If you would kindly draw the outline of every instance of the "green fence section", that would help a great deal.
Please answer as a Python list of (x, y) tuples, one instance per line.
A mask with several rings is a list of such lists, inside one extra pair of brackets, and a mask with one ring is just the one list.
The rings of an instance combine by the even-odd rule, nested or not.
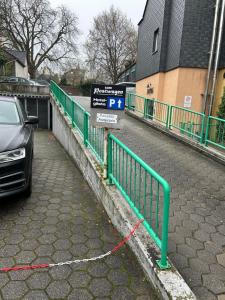
[(179, 130), (181, 134), (185, 135), (190, 138), (198, 141), (201, 143), (203, 142), (204, 130), (205, 115), (201, 113), (196, 112), (183, 108), (176, 106), (171, 106), (169, 118), (169, 123), (168, 127), (171, 129), (175, 128)]
[(219, 148), (225, 150), (225, 119), (221, 119), (214, 117), (210, 116), (208, 119), (207, 123), (207, 127), (205, 139), (205, 143), (206, 145), (210, 144)]
[(184, 108), (178, 106), (174, 106), (154, 99), (150, 99), (130, 93), (127, 93), (126, 101), (128, 110), (132, 110), (142, 114), (145, 119), (149, 119), (160, 123), (168, 129), (173, 130), (180, 134), (185, 136), (202, 144), (205, 142), (206, 145), (210, 144), (220, 148), (220, 149), (224, 149), (225, 145), (224, 139), (224, 124), (225, 120), (212, 117), (206, 117), (205, 114), (197, 112)]
[(92, 151), (101, 164), (103, 164), (104, 156), (104, 130), (99, 128), (93, 128), (90, 123), (90, 115), (84, 108), (65, 92), (54, 82), (52, 81), (50, 86), (52, 94), (54, 95), (56, 101), (62, 108), (65, 115), (69, 118), (71, 122), (73, 127), (76, 128), (81, 137), (83, 138), (85, 146), (89, 147)]
[(127, 105), (126, 106), (128, 110), (132, 110), (142, 114), (144, 118), (154, 120), (159, 122), (168, 127), (169, 116), (170, 110), (170, 105), (167, 104), (159, 101), (155, 99), (149, 99), (142, 96), (139, 96), (135, 94), (129, 93), (127, 93), (126, 100)]
[(170, 106), (167, 104), (154, 99), (145, 99), (145, 105), (144, 116), (145, 118), (155, 120), (159, 122), (164, 124), (164, 125), (168, 126), (169, 112)]
[(157, 262), (161, 269), (164, 269), (169, 267), (167, 260), (168, 227), (169, 215), (170, 193), (170, 187), (166, 181), (118, 139), (114, 135), (110, 134), (108, 137), (108, 174), (109, 182), (115, 184), (139, 219), (144, 219), (144, 226), (161, 251), (161, 259)]
[(101, 163), (103, 166), (104, 162), (104, 128), (98, 128), (94, 127), (90, 124), (90, 120), (89, 118), (89, 123), (88, 130), (89, 128), (88, 134), (88, 138), (87, 143), (97, 158)]
[[(148, 232), (159, 248), (161, 252), (161, 258), (157, 263), (162, 270), (170, 267), (167, 258), (168, 232), (170, 193), (170, 187), (166, 181), (112, 134), (108, 134), (107, 176), (110, 184), (115, 184), (130, 206), (139, 219), (144, 219), (143, 223)], [(100, 163), (103, 164), (104, 158), (104, 128), (94, 128), (90, 123), (90, 115), (82, 106), (69, 96), (55, 83), (51, 81), (51, 91), (56, 101), (62, 107), (64, 114), (72, 121), (72, 126), (76, 128), (83, 139), (85, 146), (90, 148)], [(128, 102), (131, 108), (135, 102), (134, 98), (130, 98)]]

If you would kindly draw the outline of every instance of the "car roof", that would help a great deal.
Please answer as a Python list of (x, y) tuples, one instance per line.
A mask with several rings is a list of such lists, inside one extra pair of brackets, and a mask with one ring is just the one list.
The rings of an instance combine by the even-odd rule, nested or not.
[(16, 97), (4, 96), (0, 96), (0, 101), (15, 102), (17, 101), (17, 98)]

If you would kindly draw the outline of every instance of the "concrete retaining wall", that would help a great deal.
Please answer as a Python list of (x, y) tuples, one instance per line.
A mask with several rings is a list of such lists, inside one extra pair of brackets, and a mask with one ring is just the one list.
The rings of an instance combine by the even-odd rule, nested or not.
[[(84, 147), (83, 142), (76, 130), (74, 130), (69, 122), (53, 99), (51, 99), (53, 110), (53, 132), (56, 137), (75, 162), (82, 172), (84, 177), (96, 195), (99, 202), (101, 202), (113, 224), (122, 235), (127, 235), (138, 220), (131, 210), (127, 203), (115, 187), (116, 186), (107, 186), (106, 182), (102, 179), (102, 175), (99, 171), (98, 165), (91, 153), (88, 149)], [(136, 256), (151, 283), (157, 291), (160, 298), (163, 299), (197, 299), (173, 265), (170, 270), (162, 271), (158, 269), (155, 262), (159, 257), (159, 251), (143, 226), (141, 225), (140, 229), (136, 232), (134, 236), (129, 242), (130, 247)]]

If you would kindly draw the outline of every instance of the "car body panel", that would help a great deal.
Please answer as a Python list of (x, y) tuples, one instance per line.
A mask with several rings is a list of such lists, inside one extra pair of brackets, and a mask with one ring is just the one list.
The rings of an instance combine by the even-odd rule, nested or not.
[(32, 125), (26, 123), (28, 119), (24, 110), (21, 104), (18, 99), (11, 97), (0, 97), (0, 101), (8, 101), (13, 102), (16, 104), (21, 121), (20, 124), (13, 125), (7, 124), (0, 124), (0, 154), (6, 152), (21, 148), (25, 148), (25, 157), (17, 160), (8, 162), (0, 163), (0, 199), (11, 195), (25, 191), (28, 187), (30, 182), (32, 171), (33, 144), (33, 129)]

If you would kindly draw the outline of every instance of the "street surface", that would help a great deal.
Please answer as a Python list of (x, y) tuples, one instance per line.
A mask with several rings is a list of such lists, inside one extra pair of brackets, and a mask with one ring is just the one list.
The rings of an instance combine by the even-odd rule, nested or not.
[[(200, 300), (225, 300), (225, 168), (224, 166), (186, 146), (138, 121), (131, 117), (125, 115), (125, 126), (123, 130), (114, 132), (114, 134), (145, 161), (162, 176), (168, 181), (172, 188), (171, 195), (170, 221), (169, 234), (169, 256), (190, 287)], [(75, 97), (82, 105), (89, 109), (90, 100), (86, 97)]]
[[(97, 204), (95, 196), (73, 162), (55, 139), (50, 131), (35, 131), (35, 148), (33, 170), (33, 192), (31, 198), (16, 197), (0, 202), (0, 267), (10, 267), (16, 265), (54, 263), (83, 258), (88, 258), (102, 254), (112, 249), (122, 238), (113, 227), (101, 205)], [(25, 299), (29, 300), (60, 299), (71, 299), (78, 300), (101, 299), (154, 300), (155, 297), (135, 257), (126, 245), (121, 250), (101, 261), (89, 262), (85, 264), (55, 267), (51, 269), (45, 269), (0, 273), (0, 299)]]

